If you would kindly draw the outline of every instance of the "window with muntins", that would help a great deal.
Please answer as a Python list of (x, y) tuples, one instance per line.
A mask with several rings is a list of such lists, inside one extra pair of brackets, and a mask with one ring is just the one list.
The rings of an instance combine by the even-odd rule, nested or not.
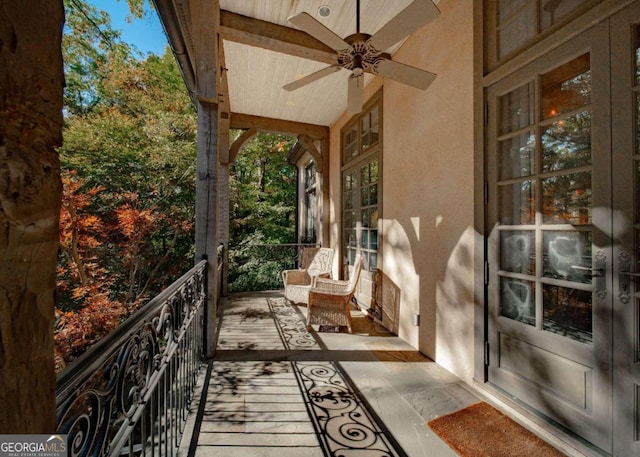
[(532, 45), (542, 37), (566, 24), (602, 0), (487, 0), (485, 4), (487, 21), (487, 31), (489, 59), (490, 66)]
[(377, 97), (373, 102), (342, 131), (342, 152), (343, 162), (342, 185), (343, 192), (342, 237), (342, 245), (345, 265), (353, 265), (356, 253), (359, 249), (364, 258), (364, 269), (371, 271), (378, 267), (378, 222), (380, 215), (379, 199), (381, 183), (381, 175), (379, 169), (379, 162), (381, 153), (380, 130), (381, 98)]
[(590, 54), (586, 53), (497, 98), (498, 117), (496, 147), (498, 221), (499, 245), (500, 315), (584, 343), (591, 343), (593, 336), (592, 303), (593, 229), (592, 179), (593, 169), (591, 141), (592, 125), (592, 83)]
[(317, 167), (314, 161), (306, 166), (304, 172), (304, 187), (305, 191), (304, 196), (304, 212), (303, 243), (316, 243), (317, 239), (316, 221), (317, 211), (317, 199), (316, 195), (317, 183)]

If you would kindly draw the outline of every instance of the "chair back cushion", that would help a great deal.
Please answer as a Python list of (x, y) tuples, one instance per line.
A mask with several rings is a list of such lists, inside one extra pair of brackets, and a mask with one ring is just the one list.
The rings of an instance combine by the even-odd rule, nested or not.
[(333, 249), (327, 248), (305, 248), (303, 252), (302, 264), (304, 269), (306, 269), (309, 276), (317, 276), (323, 274), (329, 273), (331, 272), (333, 256)]

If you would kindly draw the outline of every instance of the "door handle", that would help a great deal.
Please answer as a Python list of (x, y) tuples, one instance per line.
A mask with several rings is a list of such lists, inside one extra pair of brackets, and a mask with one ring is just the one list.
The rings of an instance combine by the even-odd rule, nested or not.
[(574, 265), (569, 268), (571, 268), (577, 270), (583, 271), (587, 271), (591, 272), (589, 273), (592, 278), (596, 278), (603, 277), (605, 273), (605, 268), (596, 268), (581, 266)]
[(631, 280), (640, 279), (640, 273), (634, 272), (631, 271), (631, 257), (629, 253), (625, 251), (621, 251), (618, 257), (619, 275), (619, 292), (618, 296), (621, 302), (625, 304), (629, 303), (631, 296)]
[(594, 267), (575, 266), (571, 267), (578, 270), (589, 271), (591, 276), (595, 281), (595, 292), (598, 298), (603, 299), (607, 296), (606, 273), (606, 253), (602, 250), (595, 251), (594, 262)]

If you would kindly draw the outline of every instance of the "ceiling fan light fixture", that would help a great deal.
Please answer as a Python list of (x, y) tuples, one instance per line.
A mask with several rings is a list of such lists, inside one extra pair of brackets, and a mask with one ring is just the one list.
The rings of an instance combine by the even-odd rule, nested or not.
[(326, 18), (330, 16), (332, 11), (330, 6), (326, 5), (323, 5), (318, 8), (318, 15), (321, 17)]

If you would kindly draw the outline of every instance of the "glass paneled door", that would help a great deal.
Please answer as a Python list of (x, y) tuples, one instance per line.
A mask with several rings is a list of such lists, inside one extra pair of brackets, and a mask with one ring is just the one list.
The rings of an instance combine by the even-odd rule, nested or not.
[(358, 252), (362, 255), (364, 262), (356, 288), (355, 297), (360, 307), (367, 309), (372, 305), (374, 273), (380, 264), (379, 253), (379, 244), (381, 212), (381, 198), (382, 174), (380, 169), (382, 154), (381, 123), (382, 115), (382, 97), (379, 93), (369, 100), (361, 114), (354, 118), (342, 131), (342, 250), (344, 279), (350, 275)]
[(627, 456), (640, 456), (640, 2), (636, 2), (611, 19), (611, 34), (612, 90), (613, 199), (614, 239), (615, 245), (613, 254), (614, 282), (612, 289), (614, 304), (614, 426), (614, 455)]
[(612, 244), (611, 191), (611, 124), (609, 82), (609, 26), (603, 23), (543, 56), (492, 86), (487, 91), (489, 108), (487, 137), (488, 229), (489, 381), (506, 392), (601, 448), (611, 452), (612, 390), (611, 248)]

